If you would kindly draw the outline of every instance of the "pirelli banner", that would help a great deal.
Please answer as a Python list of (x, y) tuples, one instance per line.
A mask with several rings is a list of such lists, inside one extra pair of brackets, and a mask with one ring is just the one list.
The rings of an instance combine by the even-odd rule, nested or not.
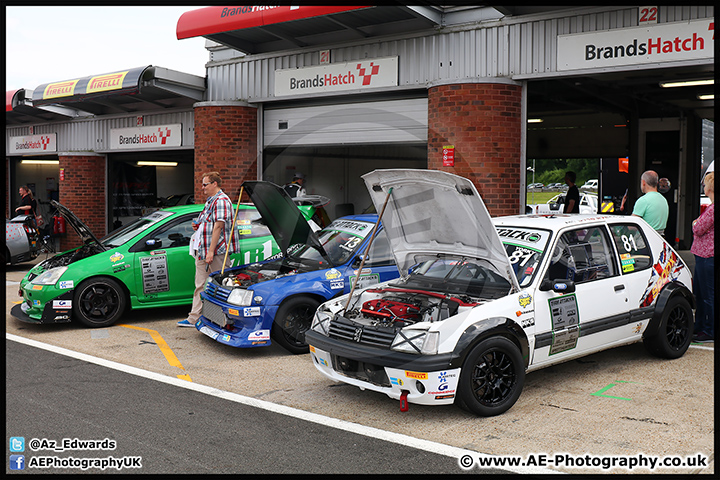
[(87, 98), (119, 94), (136, 93), (139, 89), (139, 84), (144, 73), (150, 66), (131, 69), (98, 75), (43, 84), (35, 88), (32, 99), (34, 105), (70, 102), (77, 102)]

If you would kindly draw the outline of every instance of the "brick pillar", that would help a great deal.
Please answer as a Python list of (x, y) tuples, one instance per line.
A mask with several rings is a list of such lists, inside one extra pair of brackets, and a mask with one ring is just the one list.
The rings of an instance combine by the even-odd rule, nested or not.
[[(428, 93), (428, 168), (447, 171), (471, 179), (476, 186), (491, 216), (513, 215), (519, 213), (521, 168), (522, 136), (522, 86), (505, 83), (463, 83), (430, 87)], [(455, 166), (443, 167), (442, 148), (447, 145), (455, 145)]]
[[(218, 171), (223, 180), (221, 187), (235, 204), (241, 185), (245, 180), (257, 180), (258, 176), (257, 148), (258, 120), (257, 109), (241, 102), (203, 102), (194, 105), (195, 140), (194, 163), (194, 191), (196, 203), (204, 203), (206, 199), (202, 193), (201, 176), (205, 172)], [(246, 193), (242, 201), (250, 201)]]
[[(59, 202), (73, 212), (92, 232), (99, 239), (107, 234), (106, 156), (97, 155), (85, 155), (59, 154), (59, 168), (64, 170), (64, 180), (59, 180)], [(60, 244), (61, 251), (81, 245), (82, 241), (71, 226), (67, 225), (66, 234), (61, 237)]]

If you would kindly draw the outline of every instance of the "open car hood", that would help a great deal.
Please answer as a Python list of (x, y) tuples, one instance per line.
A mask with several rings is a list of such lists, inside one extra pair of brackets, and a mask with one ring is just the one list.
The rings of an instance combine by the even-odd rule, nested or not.
[(318, 250), (324, 258), (328, 258), (317, 236), (291, 197), (287, 194), (283, 188), (273, 183), (265, 181), (247, 181), (243, 183), (243, 187), (248, 194), (273, 236), (284, 256), (287, 257), (287, 251), (290, 246), (296, 244), (308, 245)]
[(88, 244), (92, 242), (96, 243), (99, 246), (106, 250), (105, 248), (87, 226), (84, 222), (83, 222), (71, 211), (66, 207), (54, 200), (51, 200), (51, 204), (74, 230), (82, 240), (84, 244)]
[(473, 183), (468, 179), (445, 172), (434, 170), (389, 169), (373, 171), (362, 176), (377, 211), (381, 213), (389, 192), (389, 198), (382, 219), (397, 265), (402, 275), (406, 276), (412, 266), (438, 254), (469, 257), (484, 260), (492, 270), (506, 279), (517, 291), (519, 287), (508, 257), (484, 204)]

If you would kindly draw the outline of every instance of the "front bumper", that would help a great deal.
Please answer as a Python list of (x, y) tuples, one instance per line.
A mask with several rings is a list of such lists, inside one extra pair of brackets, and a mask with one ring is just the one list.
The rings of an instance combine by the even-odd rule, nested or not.
[(37, 286), (28, 283), (21, 286), (22, 296), (24, 302), (11, 309), (11, 314), (17, 319), (27, 323), (43, 324), (66, 323), (72, 321), (72, 309), (74, 290), (70, 289), (59, 290), (52, 286)]
[(244, 348), (261, 347), (271, 345), (270, 333), (275, 312), (277, 308), (261, 306), (240, 307), (220, 302), (215, 299), (210, 299), (201, 292), (202, 306), (203, 304), (202, 314), (195, 326), (197, 330), (220, 343), (234, 347)]
[(322, 374), (335, 381), (347, 383), (361, 388), (379, 392), (397, 400), (404, 396), (408, 402), (416, 404), (433, 405), (453, 404), (460, 375), (460, 368), (453, 365), (454, 354), (426, 355), (413, 355), (333, 339), (309, 330), (305, 335), (305, 340), (310, 346), (311, 357), (315, 366)]

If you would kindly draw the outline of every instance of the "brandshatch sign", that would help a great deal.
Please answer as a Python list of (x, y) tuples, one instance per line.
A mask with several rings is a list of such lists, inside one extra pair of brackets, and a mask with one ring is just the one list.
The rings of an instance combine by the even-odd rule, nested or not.
[(373, 88), (397, 86), (398, 82), (398, 57), (388, 57), (384, 58), (359, 60), (343, 63), (334, 63), (304, 68), (279, 70), (275, 71), (275, 83), (274, 92), (275, 96), (282, 96), (323, 93)]
[(161, 149), (173, 147), (178, 147), (182, 145), (182, 124), (172, 124), (169, 125), (138, 127), (115, 129), (111, 129), (110, 138), (111, 136), (110, 147), (113, 150)]

